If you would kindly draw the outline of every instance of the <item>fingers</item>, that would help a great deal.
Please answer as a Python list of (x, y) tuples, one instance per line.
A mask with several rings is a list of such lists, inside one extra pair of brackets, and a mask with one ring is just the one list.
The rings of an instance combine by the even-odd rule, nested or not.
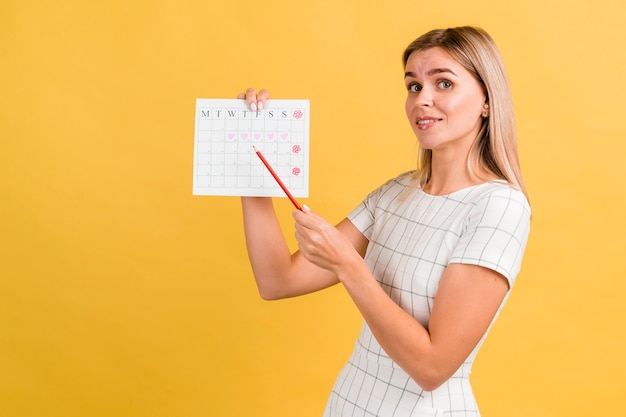
[(292, 212), (292, 216), (296, 222), (296, 226), (301, 225), (307, 228), (319, 227), (321, 218), (313, 213), (307, 206), (303, 206), (303, 211), (295, 209)]
[(265, 89), (261, 89), (258, 93), (254, 88), (248, 88), (245, 93), (238, 94), (237, 98), (246, 100), (250, 109), (253, 111), (262, 110), (266, 107), (267, 101), (270, 97), (269, 91)]
[(294, 227), (295, 229), (295, 236), (301, 251), (306, 255), (310, 250), (311, 245), (318, 239), (319, 239), (321, 231), (319, 222), (312, 213), (305, 213), (299, 210), (294, 210), (292, 214), (295, 221)]
[(313, 245), (317, 245), (332, 239), (336, 231), (334, 227), (324, 219), (318, 215), (310, 211), (306, 212), (298, 210), (293, 210), (293, 217), (295, 221), (295, 227), (297, 239), (299, 243), (306, 242), (309, 246)]

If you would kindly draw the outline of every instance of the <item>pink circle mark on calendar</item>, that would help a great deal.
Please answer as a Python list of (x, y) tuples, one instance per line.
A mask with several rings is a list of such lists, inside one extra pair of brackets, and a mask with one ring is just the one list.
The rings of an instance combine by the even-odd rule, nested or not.
[(293, 117), (296, 119), (301, 119), (303, 116), (303, 112), (300, 110), (295, 110), (293, 113)]
[(292, 148), (292, 152), (296, 154), (298, 154), (301, 150), (301, 149), (300, 145), (293, 145)]
[(295, 176), (297, 176), (301, 173), (301, 169), (298, 167), (294, 167), (292, 170), (292, 174)]

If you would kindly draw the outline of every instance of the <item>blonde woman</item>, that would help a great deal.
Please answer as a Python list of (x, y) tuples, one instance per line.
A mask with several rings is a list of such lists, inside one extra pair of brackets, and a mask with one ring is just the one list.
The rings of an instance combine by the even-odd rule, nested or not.
[[(475, 356), (509, 294), (520, 268), (529, 232), (530, 209), (519, 167), (511, 95), (504, 66), (495, 43), (485, 31), (472, 26), (430, 31), (412, 42), (404, 52), (404, 81), (407, 89), (406, 114), (420, 145), (417, 170), (401, 174), (376, 189), (335, 227), (310, 210), (293, 211), (299, 251), (290, 254), (269, 198), (242, 197), (247, 248), (258, 289), (263, 299), (280, 299), (309, 293), (341, 283), (365, 319), (352, 355), (339, 375), (326, 405), (324, 416), (480, 416), (468, 378)], [(251, 109), (263, 108), (270, 94), (265, 90), (250, 89), (238, 97), (246, 100)]]

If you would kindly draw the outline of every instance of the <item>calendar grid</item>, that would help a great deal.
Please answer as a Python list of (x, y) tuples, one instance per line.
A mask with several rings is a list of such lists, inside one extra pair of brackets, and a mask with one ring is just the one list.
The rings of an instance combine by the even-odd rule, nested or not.
[(218, 99), (196, 99), (193, 195), (264, 196), (284, 197), (283, 192), (257, 158), (254, 157), (253, 146), (262, 151), (268, 161), (295, 197), (308, 197), (309, 179), (309, 100), (269, 100), (264, 111), (250, 111), (244, 100)]

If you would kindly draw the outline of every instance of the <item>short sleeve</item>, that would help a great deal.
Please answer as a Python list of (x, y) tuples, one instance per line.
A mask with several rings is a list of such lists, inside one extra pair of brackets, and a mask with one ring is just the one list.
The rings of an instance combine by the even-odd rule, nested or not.
[(511, 288), (515, 279), (520, 270), (523, 256), (526, 246), (530, 229), (530, 208), (526, 198), (522, 192), (510, 187), (503, 187), (497, 189), (478, 200), (470, 212), (463, 231), (458, 242), (453, 251), (449, 263), (474, 264), (494, 270), (504, 276), (509, 282)]
[(376, 190), (368, 195), (366, 199), (361, 202), (348, 216), (348, 218), (353, 224), (368, 240), (371, 239), (372, 231), (375, 220), (375, 212), (378, 190)]
[(370, 241), (377, 218), (381, 211), (386, 211), (393, 210), (391, 207), (398, 198), (411, 184), (413, 171), (408, 171), (388, 181), (370, 193), (347, 217), (359, 231)]

